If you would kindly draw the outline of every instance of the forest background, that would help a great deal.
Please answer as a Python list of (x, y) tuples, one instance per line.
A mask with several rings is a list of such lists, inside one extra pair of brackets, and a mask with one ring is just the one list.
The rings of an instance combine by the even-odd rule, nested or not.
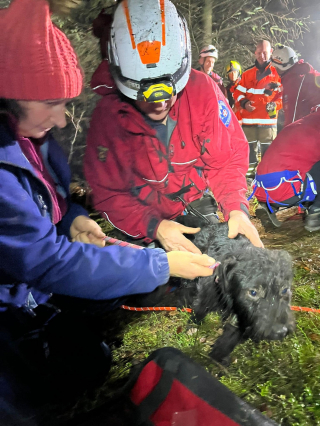
[[(316, 69), (320, 70), (320, 0), (173, 0), (175, 4), (186, 19), (189, 27), (192, 46), (193, 67), (197, 68), (199, 49), (205, 44), (213, 44), (219, 49), (219, 57), (214, 70), (227, 81), (224, 69), (230, 60), (237, 60), (241, 65), (243, 70), (250, 66), (254, 63), (254, 53), (257, 40), (268, 39), (274, 47), (277, 43), (289, 45), (299, 52), (302, 58), (313, 65)], [(99, 97), (91, 92), (90, 85), (91, 77), (101, 60), (99, 41), (92, 33), (92, 23), (103, 8), (111, 14), (116, 5), (116, 0), (83, 0), (79, 7), (73, 10), (71, 14), (64, 18), (53, 16), (55, 23), (67, 34), (76, 50), (85, 73), (85, 87), (80, 97), (70, 104), (68, 108), (68, 114), (69, 118), (67, 127), (57, 132), (57, 137), (68, 157), (73, 174), (74, 181), (83, 183), (82, 165), (86, 142), (86, 136), (93, 110)], [(10, 4), (10, 0), (0, 0), (0, 8), (6, 7)]]

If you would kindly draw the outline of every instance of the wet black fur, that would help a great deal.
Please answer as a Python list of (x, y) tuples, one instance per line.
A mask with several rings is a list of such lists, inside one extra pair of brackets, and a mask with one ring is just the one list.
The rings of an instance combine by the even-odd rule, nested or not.
[(182, 288), (182, 303), (192, 305), (196, 321), (200, 321), (210, 312), (219, 312), (224, 322), (231, 316), (236, 316), (237, 326), (226, 323), (222, 334), (215, 343), (210, 354), (216, 360), (223, 363), (227, 363), (228, 357), (238, 343), (242, 342), (249, 338), (255, 341), (266, 340), (280, 340), (293, 331), (295, 327), (293, 314), (290, 309), (291, 293), (291, 286), (293, 277), (291, 257), (285, 250), (271, 250), (254, 247), (246, 237), (240, 235), (234, 239), (228, 239), (228, 223), (221, 223), (214, 225), (201, 224), (200, 219), (190, 215), (180, 217), (178, 221), (186, 226), (201, 227), (201, 231), (190, 238), (201, 251), (221, 262), (220, 266), (215, 270), (213, 276), (199, 278), (192, 281), (183, 279)]

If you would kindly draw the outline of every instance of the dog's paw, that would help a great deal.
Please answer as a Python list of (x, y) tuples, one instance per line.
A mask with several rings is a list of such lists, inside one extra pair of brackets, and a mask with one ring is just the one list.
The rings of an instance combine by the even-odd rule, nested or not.
[(215, 345), (213, 345), (211, 352), (210, 351), (209, 355), (212, 359), (220, 364), (225, 367), (228, 367), (231, 363), (231, 359), (230, 355), (226, 355), (224, 351), (222, 350), (221, 352), (221, 348)]

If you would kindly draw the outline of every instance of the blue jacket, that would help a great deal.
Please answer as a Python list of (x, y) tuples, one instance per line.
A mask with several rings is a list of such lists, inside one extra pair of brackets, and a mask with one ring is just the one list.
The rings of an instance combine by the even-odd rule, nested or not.
[[(68, 211), (61, 221), (56, 227), (51, 221), (51, 198), (46, 186), (40, 181), (31, 165), (23, 154), (17, 141), (4, 126), (0, 124), (0, 310), (11, 304), (21, 306), (44, 294), (52, 293), (96, 300), (117, 298), (126, 295), (151, 292), (158, 286), (167, 282), (169, 278), (169, 268), (166, 253), (160, 249), (148, 249), (140, 250), (124, 247), (115, 246), (100, 248), (87, 244), (69, 242), (69, 231), (72, 221), (79, 215), (87, 214), (81, 206), (68, 201)], [(50, 163), (49, 171), (64, 189), (67, 195), (69, 193), (70, 171), (63, 152), (50, 135), (44, 146), (48, 156), (44, 161)]]

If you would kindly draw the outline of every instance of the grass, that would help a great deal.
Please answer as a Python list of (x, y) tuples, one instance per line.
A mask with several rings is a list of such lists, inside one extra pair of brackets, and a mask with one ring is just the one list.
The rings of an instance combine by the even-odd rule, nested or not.
[[(222, 331), (218, 315), (208, 315), (201, 327), (189, 323), (189, 314), (180, 312), (160, 313), (137, 313), (122, 331), (123, 340), (121, 346), (113, 350), (115, 363), (111, 373), (110, 384), (128, 375), (132, 366), (145, 358), (155, 349), (166, 346), (172, 346), (181, 350), (203, 366), (236, 394), (263, 412), (281, 425), (300, 426), (320, 425), (320, 315), (307, 313), (296, 313), (297, 326), (295, 334), (281, 342), (263, 342), (256, 344), (250, 341), (236, 348), (232, 356), (232, 363), (226, 370), (212, 361), (208, 355), (211, 345)], [(310, 273), (302, 267), (297, 267), (295, 273), (293, 305), (316, 307), (320, 307), (320, 275), (314, 274), (310, 277)]]
[[(320, 314), (295, 312), (296, 322), (296, 332), (281, 342), (262, 342), (255, 344), (250, 341), (237, 347), (232, 355), (232, 362), (228, 368), (221, 367), (208, 356), (211, 346), (222, 331), (219, 316), (212, 314), (208, 315), (201, 326), (190, 324), (190, 314), (182, 312), (163, 312), (133, 313), (125, 312), (125, 322), (115, 320), (119, 329), (118, 334), (121, 344), (113, 348), (114, 364), (108, 381), (100, 394), (101, 402), (129, 375), (131, 367), (146, 358), (154, 350), (168, 345), (178, 348), (200, 364), (236, 394), (283, 426), (311, 426), (320, 425)], [(292, 305), (320, 308), (320, 248), (318, 242), (318, 234), (296, 233), (297, 229), (292, 229), (292, 233), (276, 231), (276, 233), (264, 235), (268, 248), (286, 248), (293, 257), (295, 274), (294, 279)], [(288, 228), (299, 226), (303, 229), (302, 223), (292, 221)], [(99, 221), (106, 233), (110, 228), (104, 228), (105, 222)], [(251, 204), (252, 211), (256, 207)]]

